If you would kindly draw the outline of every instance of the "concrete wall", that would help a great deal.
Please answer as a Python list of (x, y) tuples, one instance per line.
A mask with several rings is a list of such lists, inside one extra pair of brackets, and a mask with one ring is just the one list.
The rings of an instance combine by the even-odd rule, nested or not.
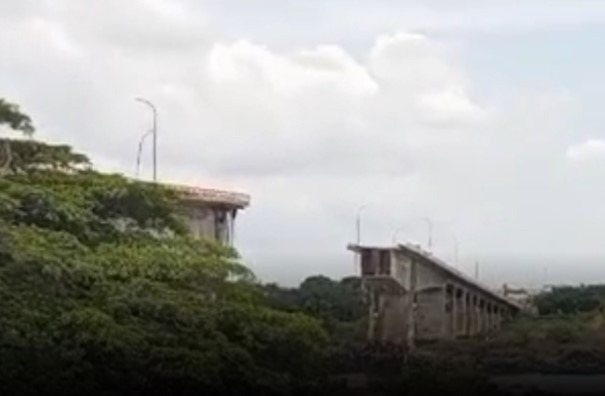
[(398, 295), (396, 294), (386, 295), (382, 296), (383, 312), (381, 319), (378, 323), (378, 334), (380, 334), (380, 341), (384, 342), (389, 341), (399, 343), (404, 343), (408, 329), (407, 316), (408, 318), (408, 311), (411, 307), (408, 300), (409, 294), (403, 293)]
[(391, 256), (392, 264), (392, 275), (402, 286), (406, 290), (410, 290), (410, 277), (409, 279), (412, 261), (408, 257), (401, 255), (396, 252), (392, 252)]
[(433, 267), (427, 264), (419, 263), (417, 271), (417, 286), (419, 290), (427, 288), (431, 288), (436, 286), (443, 287), (446, 282), (448, 278), (446, 274), (442, 272), (437, 270)]
[(429, 340), (441, 337), (443, 332), (444, 320), (443, 308), (445, 303), (445, 294), (442, 288), (436, 288), (418, 292), (416, 297), (417, 305), (416, 338), (419, 340)]
[(369, 286), (368, 296), (370, 300), (368, 338), (373, 341), (390, 342), (404, 342), (408, 329), (407, 321), (408, 315), (408, 310), (411, 306), (409, 303), (409, 294), (400, 289), (394, 292), (392, 288), (385, 287), (379, 283), (374, 283)]
[(197, 236), (205, 235), (210, 236), (215, 236), (215, 219), (214, 214), (212, 210), (208, 208), (191, 208), (186, 212), (186, 220), (192, 233), (193, 233)]
[(188, 225), (192, 233), (198, 237), (203, 237), (216, 240), (222, 243), (231, 244), (233, 240), (234, 222), (233, 211), (225, 208), (219, 208), (196, 206), (189, 206), (183, 209), (183, 214)]

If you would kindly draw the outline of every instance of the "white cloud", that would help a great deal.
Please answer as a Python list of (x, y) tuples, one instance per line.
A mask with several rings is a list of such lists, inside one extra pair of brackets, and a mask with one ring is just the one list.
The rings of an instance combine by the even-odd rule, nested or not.
[(349, 30), (370, 32), (391, 29), (395, 26), (405, 25), (414, 30), (456, 30), (500, 32), (514, 34), (556, 26), (576, 26), (589, 23), (601, 23), (605, 18), (605, 6), (602, 2), (590, 0), (579, 0), (572, 2), (565, 0), (530, 0), (512, 3), (505, 0), (479, 1), (475, 0), (402, 0), (398, 1), (382, 0), (369, 2), (362, 0), (337, 0), (324, 5), (326, 18), (338, 26), (346, 26)]
[(584, 161), (601, 160), (605, 159), (605, 140), (599, 139), (588, 139), (581, 143), (570, 146), (567, 151), (567, 156), (570, 160), (575, 161)]
[[(89, 153), (101, 165), (133, 174), (139, 137), (149, 128), (149, 112), (133, 100), (136, 95), (150, 98), (159, 109), (159, 169), (160, 179), (235, 188), (251, 192), (253, 205), (239, 218), (238, 243), (247, 259), (255, 263), (298, 256), (302, 246), (310, 255), (299, 269), (300, 274), (326, 270), (325, 262), (333, 259), (334, 271), (350, 271), (350, 260), (344, 246), (352, 236), (354, 211), (362, 202), (372, 205), (364, 214), (364, 239), (389, 244), (394, 228), (409, 226), (402, 238), (425, 240), (425, 224), (409, 218), (430, 215), (439, 226), (440, 254), (449, 255), (454, 231), (461, 242), (461, 252), (500, 252), (512, 245), (523, 251), (550, 252), (570, 229), (577, 234), (587, 223), (570, 221), (573, 216), (583, 218), (582, 206), (571, 208), (559, 224), (544, 226), (554, 239), (534, 239), (526, 226), (527, 219), (546, 225), (563, 202), (572, 198), (576, 181), (566, 173), (561, 153), (569, 140), (569, 102), (551, 94), (520, 92), (508, 100), (498, 97), (488, 100), (475, 96), (477, 79), (445, 41), (399, 28), (397, 33), (378, 34), (363, 53), (355, 55), (334, 40), (317, 40), (306, 46), (290, 44), (278, 47), (241, 34), (234, 38), (217, 32), (207, 10), (197, 2), (156, 0), (85, 2), (70, 0), (44, 2), (45, 6), (20, 6), (16, 0), (12, 18), (0, 25), (0, 51), (11, 56), (0, 57), (0, 94), (21, 103), (40, 127), (40, 138), (65, 141)], [(149, 156), (143, 158), (143, 174), (149, 176)], [(584, 240), (575, 244), (586, 248)]]
[(443, 50), (437, 42), (422, 34), (402, 32), (392, 35), (382, 35), (378, 37), (370, 53), (370, 66), (374, 76), (386, 86), (393, 89), (398, 89), (402, 87), (424, 90), (428, 88), (441, 87), (445, 88), (449, 85), (458, 84), (460, 79), (459, 72), (448, 61), (444, 56)]
[[(414, 155), (409, 148), (432, 138), (427, 129), (436, 121), (439, 127), (453, 128), (477, 121), (483, 113), (482, 108), (470, 98), (462, 72), (437, 50), (438, 44), (426, 36), (402, 34), (378, 37), (367, 64), (358, 62), (339, 47), (333, 45), (282, 53), (263, 46), (245, 41), (214, 44), (207, 58), (206, 95), (219, 114), (233, 113), (238, 115), (217, 120), (217, 126), (224, 132), (213, 140), (213, 153), (216, 170), (260, 176), (274, 174), (314, 174), (335, 173), (339, 174), (387, 172), (409, 172)], [(413, 126), (413, 130), (401, 131), (401, 126)], [(380, 130), (385, 122), (391, 124)], [(238, 158), (232, 162), (226, 158)]]
[[(345, 42), (354, 48), (365, 47), (369, 38), (383, 33), (400, 30), (438, 33), (448, 38), (450, 33), (491, 34), (520, 36), (550, 29), (582, 28), (591, 25), (601, 25), (605, 20), (605, 3), (597, 0), (529, 0), (512, 2), (504, 0), (481, 1), (477, 0), (340, 0), (323, 1), (315, 0), (303, 2), (272, 0), (254, 1), (222, 0), (218, 2), (205, 2), (211, 13), (216, 25), (238, 37), (244, 36), (251, 40), (287, 48), (293, 46), (308, 46), (318, 42)], [(193, 4), (199, 1), (187, 0)]]
[(209, 56), (209, 69), (211, 78), (220, 83), (238, 83), (255, 82), (262, 85), (280, 95), (288, 96), (302, 93), (306, 90), (323, 87), (337, 90), (343, 94), (362, 95), (375, 93), (377, 89), (376, 84), (367, 73), (364, 68), (359, 65), (343, 50), (336, 46), (322, 46), (309, 50), (303, 50), (287, 55), (276, 54), (264, 47), (247, 42), (243, 41), (232, 44), (215, 44)]
[(446, 125), (459, 122), (463, 123), (466, 122), (479, 121), (484, 115), (484, 111), (476, 104), (461, 90), (447, 90), (445, 91), (430, 92), (422, 95), (418, 101), (419, 108), (426, 116), (428, 120), (436, 120)]

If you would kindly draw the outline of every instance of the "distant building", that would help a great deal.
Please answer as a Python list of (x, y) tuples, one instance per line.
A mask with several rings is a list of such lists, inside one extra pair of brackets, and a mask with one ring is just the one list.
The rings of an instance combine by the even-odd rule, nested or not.
[(249, 206), (250, 202), (250, 197), (243, 193), (228, 191), (179, 185), (167, 185), (167, 187), (174, 189), (179, 193), (182, 205), (181, 208), (187, 223), (191, 231), (195, 236), (208, 238), (216, 240), (221, 243), (229, 245), (233, 245), (235, 234), (235, 220), (239, 211)]
[(536, 293), (524, 288), (513, 288), (506, 284), (504, 284), (502, 288), (502, 294), (508, 299), (516, 302), (525, 312), (532, 313), (537, 313), (536, 308), (534, 304), (534, 300)]

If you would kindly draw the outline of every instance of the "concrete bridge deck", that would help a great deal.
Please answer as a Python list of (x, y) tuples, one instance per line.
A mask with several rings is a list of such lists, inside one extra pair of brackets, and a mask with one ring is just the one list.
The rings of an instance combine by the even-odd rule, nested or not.
[(368, 331), (368, 340), (375, 341), (406, 343), (412, 348), (416, 341), (426, 341), (474, 336), (498, 329), (503, 321), (520, 311), (520, 305), (493, 291), (429, 253), (411, 245), (400, 245), (386, 247), (349, 245), (348, 249), (360, 255), (361, 275), (370, 304)]

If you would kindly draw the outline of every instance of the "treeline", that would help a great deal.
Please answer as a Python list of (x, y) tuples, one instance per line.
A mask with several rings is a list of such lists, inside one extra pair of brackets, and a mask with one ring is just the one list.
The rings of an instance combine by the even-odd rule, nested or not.
[(541, 293), (535, 297), (534, 302), (538, 310), (541, 315), (562, 314), (574, 314), (591, 312), (601, 308), (605, 305), (605, 285), (582, 285), (578, 286), (557, 286), (548, 291)]
[(312, 316), (320, 320), (323, 326), (330, 334), (336, 343), (354, 343), (363, 342), (365, 338), (367, 306), (364, 300), (360, 277), (352, 276), (346, 277), (338, 281), (319, 275), (306, 278), (297, 288), (285, 288), (275, 284), (268, 284), (263, 287), (263, 293), (268, 304), (276, 309), (288, 312), (297, 312)]
[[(120, 175), (95, 172), (87, 156), (65, 145), (51, 145), (29, 139), (0, 139), (2, 172), (0, 179), (0, 394), (40, 395), (44, 394), (79, 395), (161, 394), (166, 395), (235, 394), (258, 393), (272, 395), (329, 393), (330, 371), (326, 370), (335, 340), (354, 334), (363, 315), (359, 279), (352, 278), (335, 281), (321, 277), (308, 278), (299, 288), (287, 289), (261, 283), (242, 263), (235, 249), (192, 237), (177, 213), (177, 198), (173, 192), (155, 184), (132, 181)], [(29, 135), (35, 131), (31, 119), (14, 104), (0, 100), (0, 125)]]
[[(235, 250), (208, 241), (192, 239), (177, 213), (175, 195), (159, 186), (131, 181), (119, 175), (102, 174), (93, 170), (87, 157), (66, 146), (50, 145), (30, 140), (2, 139), (4, 171), (0, 184), (0, 394), (69, 394), (107, 395), (116, 394), (237, 394), (248, 392), (271, 394), (291, 394), (295, 390), (316, 388), (324, 376), (320, 368), (330, 336), (319, 319), (299, 312), (282, 310), (267, 303), (253, 275), (240, 261)], [(32, 123), (15, 106), (3, 101), (0, 105), (0, 124), (30, 132)]]

